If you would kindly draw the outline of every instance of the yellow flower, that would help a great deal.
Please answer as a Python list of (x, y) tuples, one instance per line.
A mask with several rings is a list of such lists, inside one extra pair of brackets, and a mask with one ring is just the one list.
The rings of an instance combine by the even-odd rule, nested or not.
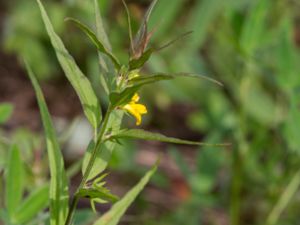
[(130, 102), (127, 104), (121, 107), (121, 109), (125, 110), (136, 118), (136, 125), (140, 125), (141, 123), (141, 115), (147, 113), (147, 109), (145, 105), (139, 104), (136, 103), (138, 102), (140, 97), (139, 96), (137, 93), (135, 93)]

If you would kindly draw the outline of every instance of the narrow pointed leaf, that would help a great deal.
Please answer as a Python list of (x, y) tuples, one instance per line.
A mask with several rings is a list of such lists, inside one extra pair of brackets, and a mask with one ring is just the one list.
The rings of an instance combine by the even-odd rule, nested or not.
[(144, 177), (140, 180), (138, 184), (137, 184), (120, 200), (115, 204), (113, 205), (111, 209), (107, 212), (98, 220), (93, 224), (95, 225), (116, 225), (124, 214), (128, 208), (136, 198), (139, 193), (143, 190), (145, 186), (149, 181), (152, 175), (153, 175), (157, 168), (156, 164), (151, 170), (146, 173)]
[(104, 45), (97, 37), (95, 33), (88, 27), (87, 26), (76, 19), (72, 18), (68, 18), (65, 20), (73, 22), (88, 36), (100, 52), (101, 52), (109, 57), (112, 61), (118, 70), (119, 69), (121, 68), (120, 64), (117, 59)]
[(17, 207), (18, 207), (21, 201), (23, 193), (24, 177), (24, 170), (23, 166), (19, 149), (16, 145), (13, 145), (10, 151), (9, 159), (8, 164), (8, 168), (6, 174), (6, 189), (5, 187), (6, 195), (6, 207), (10, 218), (12, 219)]
[(153, 74), (155, 75), (150, 75), (140, 76), (133, 78), (128, 82), (128, 86), (141, 86), (157, 82), (165, 80), (169, 80), (174, 79), (174, 76), (166, 74)]
[(48, 184), (39, 188), (31, 193), (18, 208), (18, 209), (15, 215), (14, 220), (17, 224), (23, 224), (29, 221), (33, 218), (47, 206), (49, 202), (49, 186)]
[(39, 5), (42, 17), (44, 23), (52, 44), (57, 56), (58, 60), (68, 79), (71, 83), (80, 99), (82, 105), (86, 116), (92, 125), (96, 130), (101, 120), (101, 111), (99, 103), (97, 98), (88, 79), (85, 76), (76, 64), (72, 56), (68, 52), (59, 36), (56, 34), (46, 12), (40, 0), (37, 1)]
[(157, 73), (153, 75), (151, 75), (149, 76), (154, 76), (154, 75), (159, 76), (159, 75), (162, 76), (170, 76), (174, 78), (183, 77), (195, 78), (199, 79), (203, 79), (216, 84), (220, 86), (224, 86), (223, 85), (221, 82), (214, 79), (210, 77), (203, 75), (198, 74), (184, 73), (177, 73), (171, 74), (161, 73)]
[(35, 90), (45, 132), (47, 149), (49, 162), (51, 180), (50, 178), (50, 221), (51, 225), (63, 224), (66, 218), (68, 210), (68, 188), (66, 174), (64, 169), (64, 165), (63, 158), (58, 142), (49, 112), (42, 92), (38, 83), (33, 73), (27, 64), (27, 70), (32, 83)]
[(159, 133), (155, 133), (147, 131), (140, 129), (130, 129), (128, 130), (120, 130), (120, 131), (116, 133), (111, 135), (109, 139), (113, 139), (128, 138), (148, 140), (153, 141), (157, 141), (170, 143), (179, 144), (191, 145), (208, 146), (226, 146), (230, 144), (212, 144), (200, 142), (184, 140), (176, 138), (170, 137), (168, 137), (164, 135)]

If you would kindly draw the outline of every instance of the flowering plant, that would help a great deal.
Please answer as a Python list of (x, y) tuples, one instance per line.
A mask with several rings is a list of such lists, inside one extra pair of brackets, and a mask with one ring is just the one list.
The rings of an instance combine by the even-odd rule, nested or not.
[[(89, 80), (84, 75), (68, 52), (59, 36), (55, 32), (45, 9), (41, 1), (37, 0), (45, 26), (59, 62), (66, 76), (75, 90), (81, 102), (85, 115), (93, 128), (94, 134), (87, 148), (82, 164), (82, 179), (69, 204), (68, 182), (64, 166), (64, 162), (60, 148), (42, 92), (30, 66), (26, 63), (30, 79), (35, 90), (44, 126), (51, 177), (49, 186), (50, 210), (50, 225), (72, 224), (73, 217), (80, 197), (90, 199), (92, 207), (95, 211), (95, 203), (111, 202), (115, 203), (110, 210), (97, 220), (94, 224), (99, 225), (112, 225), (117, 223), (126, 210), (146, 184), (156, 169), (157, 164), (121, 199), (110, 192), (105, 186), (104, 178), (107, 174), (102, 174), (107, 165), (115, 145), (120, 139), (129, 138), (152, 140), (179, 144), (198, 145), (204, 145), (204, 143), (191, 141), (168, 137), (158, 133), (154, 133), (140, 129), (122, 129), (121, 124), (125, 113), (135, 117), (137, 126), (142, 123), (142, 116), (147, 113), (147, 107), (139, 102), (140, 98), (138, 92), (142, 87), (163, 80), (170, 80), (180, 76), (204, 77), (185, 73), (173, 74), (158, 73), (147, 75), (141, 73), (141, 69), (153, 53), (171, 44), (173, 41), (160, 48), (156, 49), (148, 46), (152, 32), (148, 32), (147, 26), (149, 18), (157, 0), (152, 2), (134, 39), (133, 38), (129, 13), (127, 6), (123, 1), (128, 17), (130, 48), (129, 63), (121, 64), (113, 52), (104, 29), (97, 0), (94, 0), (96, 23), (96, 33), (78, 20), (71, 18), (66, 19), (75, 23), (91, 40), (95, 45), (99, 54), (99, 65), (101, 73), (101, 83), (109, 100), (106, 112), (103, 116), (99, 101), (96, 96)], [(219, 83), (211, 78), (203, 77), (216, 83)]]

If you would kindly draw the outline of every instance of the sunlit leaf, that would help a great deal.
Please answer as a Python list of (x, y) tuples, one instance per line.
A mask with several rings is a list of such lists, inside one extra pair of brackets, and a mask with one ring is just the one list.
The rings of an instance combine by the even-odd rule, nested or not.
[(40, 187), (31, 193), (30, 194), (21, 204), (18, 208), (14, 218), (14, 221), (16, 221), (16, 224), (23, 224), (29, 221), (40, 212), (48, 205), (49, 201), (49, 185), (47, 184), (45, 185)]
[(46, 12), (40, 0), (37, 0), (45, 26), (58, 59), (67, 77), (71, 83), (80, 99), (82, 105), (84, 110), (85, 114), (92, 125), (96, 130), (101, 120), (101, 111), (99, 103), (97, 98), (88, 79), (85, 76), (76, 64), (72, 56), (68, 52), (59, 36), (55, 32)]

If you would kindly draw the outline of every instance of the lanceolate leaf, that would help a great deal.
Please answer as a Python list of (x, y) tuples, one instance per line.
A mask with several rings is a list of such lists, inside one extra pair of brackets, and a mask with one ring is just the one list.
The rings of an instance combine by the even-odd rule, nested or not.
[(6, 186), (5, 190), (6, 192), (5, 197), (6, 195), (5, 203), (6, 201), (6, 206), (10, 219), (13, 220), (13, 217), (17, 207), (18, 207), (21, 201), (23, 193), (23, 184), (24, 178), (23, 174), (24, 170), (19, 149), (16, 145), (13, 145), (10, 151), (9, 160), (7, 164), (8, 164), (8, 168), (6, 174)]
[(135, 199), (139, 193), (143, 190), (145, 186), (148, 182), (153, 174), (156, 170), (157, 166), (155, 165), (151, 170), (146, 173), (144, 177), (140, 180), (138, 184), (137, 184), (120, 200), (115, 204), (114, 204), (110, 210), (106, 213), (98, 220), (93, 224), (95, 225), (117, 225), (120, 219)]
[(47, 184), (43, 186), (32, 192), (18, 208), (14, 218), (14, 221), (18, 224), (23, 224), (29, 221), (30, 220), (40, 212), (48, 205), (49, 201), (49, 185)]
[(99, 40), (94, 32), (88, 27), (79, 21), (73, 18), (69, 18), (65, 19), (74, 22), (92, 41), (100, 52), (101, 52), (108, 56), (112, 61), (118, 70), (121, 67), (116, 57), (107, 49), (106, 48), (103, 43)]
[(80, 99), (82, 105), (84, 110), (85, 114), (92, 125), (96, 130), (101, 120), (101, 112), (99, 103), (97, 98), (88, 79), (85, 76), (76, 64), (72, 56), (69, 54), (62, 41), (59, 37), (55, 32), (46, 12), (40, 0), (37, 1), (39, 5), (42, 17), (53, 47), (54, 48), (58, 59), (67, 77), (71, 83)]
[(39, 107), (45, 132), (47, 149), (48, 153), (50, 172), (51, 179), (50, 180), (50, 221), (51, 225), (63, 224), (66, 218), (68, 210), (68, 190), (66, 174), (64, 168), (64, 164), (62, 155), (51, 119), (45, 100), (39, 85), (33, 73), (27, 64), (28, 73), (36, 93), (38, 103)]
[(207, 146), (225, 146), (229, 144), (212, 144), (200, 142), (191, 141), (179, 139), (178, 138), (168, 137), (159, 133), (155, 133), (147, 131), (140, 129), (130, 129), (128, 130), (121, 130), (118, 132), (113, 134), (108, 138), (111, 139), (130, 138), (147, 140), (164, 142), (178, 144), (192, 145)]

